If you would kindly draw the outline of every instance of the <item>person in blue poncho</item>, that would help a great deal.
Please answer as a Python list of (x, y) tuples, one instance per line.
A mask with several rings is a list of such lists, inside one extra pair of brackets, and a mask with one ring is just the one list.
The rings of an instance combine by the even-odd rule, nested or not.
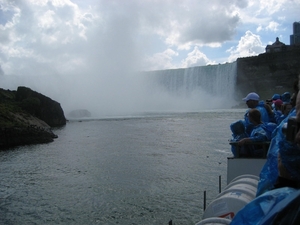
[[(267, 225), (271, 224), (284, 225), (296, 225), (300, 224), (300, 128), (300, 94), (297, 88), (291, 98), (291, 104), (294, 107), (290, 113), (280, 124), (273, 133), (273, 137), (269, 149), (267, 161), (260, 174), (260, 178), (257, 191), (257, 197), (248, 204), (236, 214), (231, 223), (231, 225), (239, 224), (260, 225)], [(292, 127), (297, 128), (296, 129), (291, 138), (284, 133), (282, 128), (283, 128), (287, 121), (294, 117), (298, 124)], [(297, 98), (297, 105), (296, 102), (296, 96)]]
[[(271, 141), (267, 156), (267, 160), (260, 173), (260, 178), (258, 183), (257, 192), (256, 196), (258, 196), (269, 190), (273, 189), (278, 175), (278, 171), (277, 160), (279, 148), (279, 144), (282, 140), (286, 140), (286, 138), (282, 128), (285, 127), (286, 124), (289, 118), (297, 116), (296, 115), (296, 106), (297, 108), (297, 113), (299, 113), (298, 117), (300, 122), (300, 95), (299, 97), (298, 95), (298, 86), (294, 85), (294, 92), (292, 95), (290, 103), (292, 106), (292, 108), (290, 112), (282, 121), (273, 132), (272, 140)], [(297, 103), (296, 105), (296, 101), (297, 99)]]
[[(240, 120), (235, 122), (230, 125), (230, 128), (232, 132), (232, 137), (230, 141), (231, 142), (237, 142), (244, 138), (248, 137), (247, 133), (245, 132), (245, 128), (244, 124), (242, 120)], [(239, 155), (237, 152), (237, 147), (234, 145), (232, 145), (231, 148), (232, 154), (233, 152), (234, 157), (237, 157), (238, 155), (242, 157), (245, 156), (247, 156), (248, 152), (248, 150), (247, 146), (242, 146), (240, 149)]]
[(282, 106), (282, 115), (278, 116), (276, 122), (277, 120), (277, 124), (280, 124), (290, 113), (293, 108), (292, 104), (288, 103), (283, 103)]
[(272, 132), (269, 133), (267, 129), (267, 125), (261, 121), (261, 114), (259, 110), (255, 108), (249, 110), (248, 115), (249, 122), (252, 126), (253, 124), (253, 129), (249, 137), (246, 137), (238, 141), (238, 145), (241, 146), (247, 145), (248, 147), (248, 157), (262, 157), (263, 155), (263, 151), (261, 146), (257, 145), (251, 145), (251, 143), (269, 141), (271, 138), (271, 134)]
[(269, 114), (266, 108), (265, 103), (259, 101), (259, 97), (260, 98), (258, 94), (254, 92), (250, 92), (244, 99), (243, 97), (243, 101), (245, 101), (249, 109), (246, 112), (244, 116), (244, 124), (246, 129), (246, 133), (250, 136), (253, 128), (253, 124), (250, 123), (249, 118), (249, 110), (255, 108), (259, 110), (261, 114), (261, 118), (262, 122), (266, 123), (269, 122), (270, 118)]
[(281, 95), (281, 100), (285, 103), (290, 103), (291, 97), (290, 93), (288, 92), (286, 92)]
[(230, 223), (232, 225), (260, 225), (279, 224), (283, 225), (287, 224), (292, 225), (300, 224), (300, 148), (296, 143), (292, 143), (285, 140), (279, 142), (278, 165), (278, 176), (273, 189), (264, 193), (253, 200), (238, 212)]
[(272, 101), (277, 101), (275, 100), (281, 99), (281, 98), (280, 94), (274, 94), (272, 97)]

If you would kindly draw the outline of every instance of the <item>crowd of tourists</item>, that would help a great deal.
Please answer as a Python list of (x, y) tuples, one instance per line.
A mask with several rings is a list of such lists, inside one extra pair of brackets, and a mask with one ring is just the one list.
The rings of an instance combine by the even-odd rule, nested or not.
[(249, 109), (245, 113), (244, 119), (233, 123), (230, 127), (233, 133), (232, 141), (238, 143), (232, 149), (233, 154), (236, 155), (236, 146), (240, 147), (241, 154), (247, 157), (260, 157), (260, 149), (244, 147), (257, 142), (269, 142), (269, 146), (267, 154), (267, 159), (260, 173), (256, 197), (236, 214), (230, 224), (232, 225), (239, 224), (259, 224), (263, 225), (274, 224), (286, 224), (293, 225), (300, 224), (300, 132), (297, 124), (300, 122), (300, 93), (298, 89), (298, 85), (294, 85), (294, 93), (291, 94), (286, 92), (281, 95), (275, 94), (269, 99), (264, 102), (259, 100), (259, 95), (253, 92), (248, 94), (244, 99)]
[[(230, 128), (232, 132), (232, 136), (231, 143), (236, 143), (231, 146), (232, 153), (236, 157), (237, 155), (240, 157), (263, 157), (262, 146), (254, 143), (271, 142), (273, 132), (285, 119), (289, 117), (290, 113), (295, 110), (296, 100), (298, 89), (299, 88), (295, 87), (295, 91), (292, 95), (288, 92), (283, 93), (282, 95), (278, 94), (274, 94), (272, 98), (262, 101), (257, 93), (253, 92), (250, 93), (243, 99), (248, 107), (243, 120), (239, 120), (231, 124)], [(237, 152), (237, 147), (239, 150), (238, 155)]]

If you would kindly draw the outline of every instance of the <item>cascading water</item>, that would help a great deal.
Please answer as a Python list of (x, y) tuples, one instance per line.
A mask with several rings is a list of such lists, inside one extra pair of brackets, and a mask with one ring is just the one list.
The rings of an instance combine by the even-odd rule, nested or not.
[[(194, 67), (183, 69), (175, 69), (152, 71), (146, 73), (146, 76), (150, 77), (152, 82), (152, 86), (156, 86), (156, 92), (159, 88), (160, 93), (166, 92), (174, 97), (184, 99), (185, 102), (189, 101), (195, 105), (199, 104), (209, 106), (208, 108), (231, 107), (237, 103), (234, 101), (237, 71), (236, 62), (224, 64)], [(200, 99), (203, 101), (199, 102), (194, 100)]]
[(236, 68), (236, 62), (232, 62), (234, 63), (229, 63), (217, 65), (194, 67), (183, 69), (177, 69), (163, 70), (148, 72), (150, 76), (153, 75), (157, 83), (168, 90), (174, 93), (186, 94), (187, 95), (191, 92), (199, 89), (208, 93), (215, 96), (219, 96), (232, 98), (235, 92), (236, 76), (237, 75)]

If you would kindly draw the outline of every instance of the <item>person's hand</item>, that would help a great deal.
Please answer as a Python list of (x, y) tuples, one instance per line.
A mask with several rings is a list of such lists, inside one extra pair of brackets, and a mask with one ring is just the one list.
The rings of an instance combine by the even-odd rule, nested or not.
[(241, 139), (239, 142), (238, 140), (238, 145), (240, 146), (245, 144), (249, 142), (249, 138), (245, 138)]

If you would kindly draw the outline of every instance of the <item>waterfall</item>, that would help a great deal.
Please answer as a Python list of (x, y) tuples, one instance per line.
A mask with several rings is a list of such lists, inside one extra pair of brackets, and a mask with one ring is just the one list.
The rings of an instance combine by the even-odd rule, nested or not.
[(222, 97), (233, 98), (235, 92), (236, 76), (237, 75), (236, 68), (236, 62), (224, 64), (194, 67), (183, 69), (175, 69), (163, 70), (147, 72), (149, 76), (152, 76), (153, 81), (159, 85), (166, 90), (173, 94), (180, 95), (185, 95), (187, 96), (191, 93), (195, 91), (203, 91), (210, 95), (218, 97)]
[(196, 110), (222, 108), (230, 108), (236, 105), (235, 94), (236, 87), (237, 69), (236, 62), (223, 64), (204, 66), (186, 68), (184, 69), (175, 69), (152, 71), (146, 72), (146, 75), (149, 85), (152, 89), (151, 95), (155, 97), (156, 101), (167, 101), (170, 108)]

